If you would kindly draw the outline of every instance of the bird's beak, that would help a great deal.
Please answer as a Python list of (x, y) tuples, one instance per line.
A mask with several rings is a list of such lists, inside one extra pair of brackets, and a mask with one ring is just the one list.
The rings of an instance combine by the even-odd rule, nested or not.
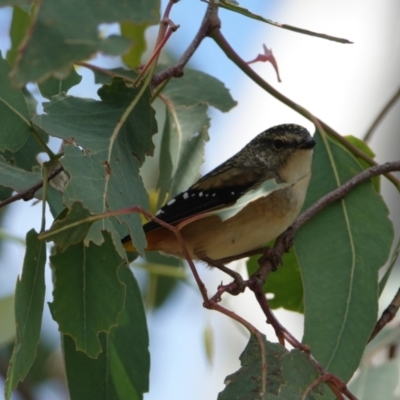
[(312, 138), (309, 139), (300, 145), (300, 148), (303, 149), (312, 149), (315, 145), (316, 143), (314, 139)]

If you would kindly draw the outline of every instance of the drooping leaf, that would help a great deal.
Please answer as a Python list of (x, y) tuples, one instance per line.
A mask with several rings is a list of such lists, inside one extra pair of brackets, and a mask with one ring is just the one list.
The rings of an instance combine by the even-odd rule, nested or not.
[[(47, 114), (35, 117), (33, 122), (51, 135), (68, 140), (72, 139), (85, 150), (72, 146), (65, 146), (65, 154), (61, 162), (71, 178), (64, 192), (64, 202), (69, 208), (74, 201), (81, 201), (93, 214), (119, 210), (129, 207), (138, 206), (148, 209), (148, 200), (139, 171), (146, 155), (152, 155), (153, 149), (152, 136), (157, 130), (154, 112), (149, 103), (150, 95), (148, 90), (139, 98), (141, 88), (135, 89), (127, 87), (121, 78), (115, 78), (110, 86), (106, 85), (98, 91), (102, 101), (97, 101), (62, 95), (54, 96), (51, 102), (44, 105)], [(86, 240), (101, 244), (100, 229), (106, 229), (117, 232), (124, 237), (128, 232), (126, 226), (128, 226), (136, 248), (141, 252), (146, 244), (139, 215), (131, 213), (118, 216), (112, 220), (113, 229), (109, 227), (110, 222), (106, 220), (94, 223)]]
[(46, 259), (46, 244), (38, 239), (38, 235), (33, 229), (27, 233), (26, 242), (27, 246), (21, 278), (17, 282), (15, 301), (16, 339), (8, 371), (5, 392), (7, 400), (11, 395), (11, 391), (17, 387), (18, 383), (24, 379), (35, 359), (40, 336), (43, 309), (45, 293), (45, 285), (44, 270)]
[[(378, 306), (378, 271), (388, 257), (393, 238), (393, 228), (388, 216), (388, 210), (380, 195), (376, 192), (370, 182), (366, 182), (353, 189), (345, 198), (326, 207), (303, 226), (295, 237), (295, 248), (301, 271), (304, 289), (305, 329), (303, 341), (311, 346), (313, 356), (329, 371), (346, 381), (350, 378), (358, 365), (370, 334), (376, 322)], [(329, 139), (328, 143), (333, 158), (328, 157), (327, 149), (318, 132), (313, 138), (317, 141), (312, 170), (312, 178), (305, 203), (304, 210), (325, 194), (363, 170), (356, 159), (346, 150)]]
[(55, 281), (53, 294), (54, 300), (50, 305), (53, 318), (58, 322), (60, 331), (64, 334), (70, 335), (75, 341), (77, 350), (84, 351), (90, 358), (97, 358), (102, 349), (99, 339), (100, 332), (109, 333), (111, 328), (117, 325), (118, 315), (123, 309), (125, 297), (125, 287), (118, 278), (118, 268), (125, 263), (116, 250), (108, 233), (104, 233), (104, 243), (100, 246), (91, 244), (87, 248), (82, 242), (68, 247), (63, 253), (58, 252), (49, 258), (54, 271)]
[(184, 77), (170, 81), (163, 91), (163, 95), (167, 98), (167, 116), (164, 128), (165, 135), (162, 140), (160, 158), (160, 177), (157, 185), (160, 190), (160, 199), (164, 199), (167, 193), (172, 197), (184, 190), (199, 178), (199, 168), (203, 161), (204, 151), (204, 146), (208, 139), (209, 118), (207, 112), (209, 106), (213, 106), (221, 111), (226, 112), (236, 105), (229, 92), (223, 84), (215, 78), (202, 72), (187, 68)]
[(114, 327), (108, 335), (102, 333), (99, 337), (103, 350), (97, 359), (90, 358), (85, 354), (75, 349), (74, 341), (66, 334), (63, 338), (63, 346), (69, 392), (72, 399), (77, 400), (96, 399), (100, 400), (135, 399), (142, 399), (142, 394), (148, 391), (150, 361), (148, 348), (149, 342), (144, 309), (139, 288), (131, 271), (126, 267), (120, 267), (118, 275), (126, 287), (126, 296), (124, 310), (118, 317), (118, 326)]
[(0, 51), (0, 118), (1, 122), (0, 131), (0, 151), (10, 150), (14, 152), (21, 148), (28, 138), (30, 134), (30, 124), (28, 111), (22, 91), (13, 87), (12, 86), (9, 79), (10, 67), (7, 62), (2, 56)]
[(110, 23), (124, 21), (129, 21), (133, 23), (157, 23), (159, 19), (159, 0), (151, 0), (145, 2), (117, 0), (113, 2), (99, 2), (95, 0), (89, 0), (83, 3), (77, 0), (65, 2), (55, 2), (51, 0), (44, 0), (37, 4), (37, 9), (31, 25), (20, 52), (16, 67), (13, 71), (13, 80), (18, 85), (23, 85), (29, 81), (42, 81), (51, 74), (59, 78), (65, 78), (71, 69), (73, 62), (87, 59), (93, 56), (96, 52), (100, 51), (113, 55), (123, 54), (131, 45), (131, 40), (118, 36), (113, 36), (106, 38), (102, 38), (98, 30), (98, 25), (102, 23)]

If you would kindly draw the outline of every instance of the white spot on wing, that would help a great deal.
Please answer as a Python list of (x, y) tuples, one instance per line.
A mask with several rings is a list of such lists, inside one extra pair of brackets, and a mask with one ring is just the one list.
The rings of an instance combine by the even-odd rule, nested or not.
[(164, 213), (164, 211), (160, 209), (160, 210), (157, 211), (155, 215), (157, 216), (163, 213)]
[(169, 206), (175, 203), (176, 201), (175, 197), (174, 199), (172, 199), (166, 204)]
[(189, 198), (189, 195), (186, 191), (183, 195), (183, 199), (185, 199), (185, 200)]
[(203, 192), (199, 192), (199, 197), (202, 197), (203, 196)]

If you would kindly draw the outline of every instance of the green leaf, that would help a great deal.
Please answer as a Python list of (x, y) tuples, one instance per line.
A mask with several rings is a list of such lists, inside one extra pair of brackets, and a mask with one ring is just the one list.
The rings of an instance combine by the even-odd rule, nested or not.
[(172, 79), (162, 92), (173, 102), (175, 106), (194, 106), (200, 104), (205, 104), (214, 107), (223, 112), (227, 112), (238, 104), (232, 97), (230, 92), (220, 80), (208, 74), (201, 71), (189, 68), (185, 68), (185, 72), (184, 76), (178, 79)]
[(18, 383), (24, 379), (36, 357), (37, 347), (39, 342), (43, 310), (45, 291), (45, 283), (44, 270), (46, 259), (46, 245), (42, 241), (38, 240), (38, 235), (33, 229), (27, 233), (26, 240), (27, 247), (23, 265), (22, 276), (17, 282), (15, 298), (16, 339), (11, 360), (9, 366), (5, 388), (6, 399), (10, 399), (11, 391), (17, 387)]
[[(236, 372), (226, 377), (225, 381), (226, 387), (218, 396), (218, 400), (229, 400), (233, 399), (250, 400), (262, 399), (269, 400), (277, 399), (284, 400), (296, 400), (301, 399), (308, 387), (320, 376), (320, 372), (311, 361), (307, 355), (297, 350), (293, 350), (289, 352), (279, 344), (268, 342), (264, 335), (260, 335), (261, 343), (258, 341), (256, 336), (252, 335), (245, 349), (240, 357), (241, 363), (241, 368)], [(306, 396), (305, 400), (322, 399), (323, 385), (321, 384), (316, 387)]]
[(8, 344), (15, 339), (16, 332), (14, 313), (14, 295), (10, 296), (4, 297), (0, 299), (0, 322), (1, 320), (0, 329), (0, 348)]
[(349, 385), (349, 389), (358, 399), (367, 400), (385, 399), (386, 400), (397, 400), (398, 396), (395, 395), (395, 391), (398, 385), (399, 376), (399, 372), (398, 360), (390, 360), (378, 366), (367, 366), (362, 367), (360, 373), (353, 382)]
[[(303, 288), (300, 270), (294, 249), (291, 249), (290, 253), (285, 253), (282, 257), (282, 264), (277, 270), (269, 274), (267, 279), (263, 286), (264, 293), (272, 294), (274, 295), (273, 299), (268, 300), (268, 304), (273, 310), (281, 307), (288, 310), (302, 313), (304, 312), (303, 299)], [(252, 256), (247, 262), (247, 267), (249, 276), (255, 272), (259, 266), (257, 261), (260, 256)]]
[(13, 71), (12, 76), (15, 84), (21, 86), (30, 81), (42, 81), (48, 76), (52, 75), (58, 78), (65, 78), (71, 69), (73, 62), (85, 60), (93, 56), (98, 50), (113, 55), (121, 54), (129, 48), (127, 38), (117, 37), (102, 38), (98, 31), (98, 25), (102, 23), (111, 23), (123, 21), (128, 21), (134, 23), (157, 23), (159, 19), (159, 1), (155, 0), (127, 2), (123, 0), (118, 0), (111, 2), (99, 2), (95, 0), (89, 0), (84, 3), (76, 0), (64, 2), (60, 2), (49, 0), (44, 0), (37, 4), (37, 9), (31, 25), (20, 52), (16, 67)]
[[(204, 104), (198, 104), (198, 105), (186, 107), (180, 107), (173, 109), (168, 121), (172, 122), (169, 130), (173, 131), (178, 143), (174, 150), (173, 147), (173, 141), (171, 141), (170, 148), (171, 156), (174, 166), (172, 178), (169, 188), (165, 191), (169, 193), (170, 197), (173, 197), (185, 190), (201, 177), (199, 171), (204, 159), (204, 147), (209, 138), (208, 134), (209, 122), (206, 111), (208, 107)], [(160, 197), (163, 193), (163, 189), (170, 180), (159, 181), (157, 186), (160, 188)], [(163, 169), (162, 159), (160, 159), (160, 169)]]
[[(351, 135), (348, 135), (344, 137), (352, 144), (372, 159), (375, 158), (375, 154), (366, 142), (356, 137)], [(380, 190), (380, 175), (376, 176), (371, 179), (373, 183), (375, 189), (379, 194)], [(364, 169), (371, 167), (371, 164), (367, 162), (363, 159), (359, 157), (356, 157), (358, 161)]]
[[(388, 210), (380, 195), (376, 192), (370, 182), (365, 182), (354, 189), (343, 199), (326, 207), (302, 227), (295, 238), (295, 249), (302, 275), (304, 291), (305, 329), (303, 342), (311, 346), (313, 356), (329, 371), (346, 381), (350, 378), (358, 365), (371, 332), (376, 322), (378, 307), (378, 271), (388, 258), (393, 237), (393, 228), (388, 216)], [(304, 207), (305, 210), (318, 199), (363, 170), (358, 162), (349, 152), (328, 139), (329, 148), (332, 155), (331, 159), (318, 131), (313, 138), (317, 141), (312, 170), (312, 177)]]
[(136, 69), (140, 65), (142, 56), (146, 50), (146, 46), (145, 31), (150, 25), (146, 23), (139, 24), (135, 24), (128, 22), (121, 22), (121, 34), (125, 37), (129, 38), (133, 41), (133, 45), (129, 51), (125, 54), (124, 54), (122, 58), (125, 64), (131, 68)]
[(9, 64), (13, 66), (15, 62), (17, 55), (17, 50), (21, 43), (23, 39), (31, 21), (30, 15), (18, 6), (13, 7), (13, 16), (10, 29), (11, 48), (8, 51), (6, 57)]
[[(74, 201), (81, 201), (93, 214), (119, 210), (134, 206), (141, 206), (148, 209), (148, 197), (138, 170), (148, 155), (152, 155), (154, 148), (152, 137), (157, 129), (153, 110), (150, 105), (150, 93), (147, 88), (139, 99), (140, 90), (127, 87), (121, 78), (115, 78), (110, 86), (106, 85), (98, 91), (102, 101), (78, 98), (62, 95), (54, 96), (50, 102), (43, 105), (47, 115), (34, 117), (34, 123), (51, 135), (67, 140), (73, 139), (84, 151), (74, 146), (66, 146), (64, 158), (60, 161), (71, 178), (64, 192), (64, 203), (69, 208)], [(108, 225), (106, 220), (94, 224), (87, 239), (100, 244), (102, 239), (100, 229), (114, 230), (124, 237), (128, 232), (127, 225), (137, 250), (143, 251), (145, 240), (139, 215), (131, 213), (118, 216), (112, 221), (113, 229)]]
[(14, 152), (21, 148), (28, 138), (30, 134), (30, 124), (28, 111), (22, 91), (12, 87), (9, 78), (10, 67), (0, 52), (0, 118), (1, 122), (0, 133), (0, 151), (10, 150)]
[(59, 94), (63, 92), (67, 93), (70, 88), (77, 85), (81, 82), (82, 78), (73, 68), (70, 74), (64, 79), (58, 79), (51, 77), (45, 81), (39, 84), (39, 88), (41, 93), (43, 97), (49, 99), (53, 96)]
[[(130, 80), (134, 80), (137, 78), (138, 74), (134, 71), (122, 68), (114, 68), (116, 69), (112, 69), (106, 70), (113, 74), (114, 77), (118, 77), (125, 78), (129, 81)], [(95, 83), (102, 84), (111, 84), (112, 80), (112, 76), (103, 72), (99, 70), (94, 70)]]
[[(282, 360), (283, 376), (285, 383), (282, 387), (279, 393), (279, 399), (286, 400), (294, 399), (292, 400), (302, 399), (304, 394), (308, 389), (310, 385), (316, 381), (320, 376), (320, 372), (311, 360), (308, 355), (297, 349), (295, 349), (285, 354)], [(310, 400), (326, 398), (323, 391), (330, 392), (329, 388), (323, 386), (323, 384), (319, 384), (307, 395), (306, 399)]]
[(102, 349), (98, 336), (100, 332), (110, 332), (111, 327), (116, 326), (119, 313), (122, 311), (125, 297), (125, 287), (118, 278), (118, 268), (125, 263), (116, 250), (108, 233), (104, 233), (104, 243), (100, 246), (91, 244), (88, 248), (81, 243), (69, 247), (62, 253), (58, 252), (49, 258), (54, 271), (55, 281), (53, 295), (55, 300), (49, 305), (53, 318), (58, 322), (60, 331), (73, 337), (75, 341), (77, 350), (84, 351), (90, 358), (97, 358)]
[(76, 244), (83, 241), (94, 221), (91, 214), (87, 208), (83, 207), (82, 203), (78, 202), (75, 202), (63, 219), (59, 219), (54, 222), (49, 230), (40, 235), (40, 239), (43, 239), (47, 241), (54, 241), (54, 242), (61, 253), (71, 245)]
[(148, 347), (149, 341), (144, 310), (140, 292), (136, 281), (131, 271), (125, 266), (120, 268), (118, 274), (120, 279), (126, 286), (126, 295), (124, 311), (119, 315), (118, 326), (112, 329), (109, 335), (100, 334), (99, 338), (102, 346), (102, 352), (97, 359), (93, 359), (81, 352), (76, 350), (73, 340), (68, 336), (63, 336), (63, 346), (68, 385), (70, 395), (73, 400), (99, 399), (100, 400), (141, 399), (143, 393), (148, 391), (149, 381), (150, 359)]
[(200, 177), (199, 172), (200, 167), (203, 162), (205, 142), (209, 139), (208, 135), (209, 121), (207, 114), (208, 107), (213, 106), (221, 111), (226, 112), (236, 105), (229, 92), (222, 82), (211, 76), (199, 71), (187, 68), (184, 77), (170, 81), (162, 93), (167, 99), (167, 117), (165, 122), (160, 155), (160, 175), (157, 186), (160, 190), (160, 199), (164, 200), (167, 193), (173, 197), (191, 185)]
[[(0, 154), (6, 159), (8, 163), (16, 167), (22, 168), (23, 170), (30, 171), (37, 170), (41, 167), (38, 161), (38, 154), (43, 152), (43, 148), (36, 138), (30, 133), (27, 139), (20, 148), (16, 151), (11, 151), (7, 150)], [(30, 93), (23, 89), (25, 101), (29, 107), (29, 115), (36, 114), (36, 110), (31, 109), (32, 106), (36, 108), (36, 104), (31, 101), (35, 99), (26, 93)], [(38, 130), (37, 131), (38, 135), (44, 143), (47, 143), (49, 138), (47, 134)]]
[(25, 190), (31, 187), (35, 184), (41, 181), (41, 174), (36, 172), (29, 172), (19, 168), (14, 167), (0, 156), (0, 184), (3, 186), (12, 188), (17, 191)]

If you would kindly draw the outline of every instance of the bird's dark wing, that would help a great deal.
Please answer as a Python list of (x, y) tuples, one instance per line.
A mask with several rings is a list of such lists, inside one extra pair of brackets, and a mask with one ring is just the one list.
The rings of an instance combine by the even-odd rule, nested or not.
[[(181, 193), (172, 199), (157, 212), (156, 217), (169, 224), (174, 225), (185, 219), (207, 212), (222, 208), (235, 203), (247, 191), (261, 182), (262, 171), (247, 171), (244, 169), (231, 168), (227, 170), (224, 169), (218, 174), (218, 168), (206, 175), (186, 191)], [(152, 221), (143, 226), (145, 233), (161, 227), (156, 222)]]

